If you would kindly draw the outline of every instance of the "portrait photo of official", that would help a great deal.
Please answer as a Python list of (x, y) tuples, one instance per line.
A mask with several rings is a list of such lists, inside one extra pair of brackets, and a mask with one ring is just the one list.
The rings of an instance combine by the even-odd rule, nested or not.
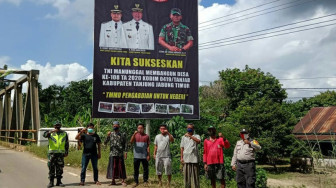
[(125, 34), (123, 27), (122, 20), (121, 22), (122, 14), (122, 10), (121, 10), (119, 5), (118, 4), (114, 4), (110, 14), (112, 20), (101, 24), (100, 36), (99, 41), (99, 47), (102, 48), (127, 48), (127, 46)]
[(137, 3), (134, 3), (131, 9), (132, 11), (132, 15), (133, 19), (123, 24), (124, 29), (126, 38), (127, 45), (129, 49), (155, 50), (154, 49), (154, 38), (153, 29), (152, 25), (142, 20), (144, 8), (142, 3), (141, 3), (135, 2)]
[(180, 9), (178, 8), (172, 8), (170, 12), (170, 16), (171, 22), (163, 26), (160, 32), (158, 42), (160, 45), (168, 50), (173, 52), (177, 52), (188, 51), (193, 45), (194, 38), (192, 37), (190, 29), (185, 25), (181, 23), (182, 17), (182, 13)]

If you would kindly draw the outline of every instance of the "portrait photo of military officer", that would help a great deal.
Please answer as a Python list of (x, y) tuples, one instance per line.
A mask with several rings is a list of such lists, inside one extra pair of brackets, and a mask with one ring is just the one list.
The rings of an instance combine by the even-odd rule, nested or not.
[(119, 6), (116, 3), (111, 11), (111, 16), (112, 20), (108, 22), (102, 23), (101, 26), (99, 42), (99, 46), (100, 48), (104, 47), (115, 48), (127, 48), (125, 33), (123, 28), (121, 19), (122, 17), (122, 11)]
[(154, 50), (154, 40), (153, 29), (152, 25), (151, 25), (147, 23), (142, 20), (143, 14), (143, 8), (142, 4), (138, 3), (134, 3), (132, 9), (132, 15), (133, 19), (132, 20), (128, 22), (123, 24), (123, 25), (125, 32), (126, 37), (127, 45), (129, 49), (139, 49), (150, 50)]
[(159, 44), (170, 51), (177, 52), (186, 51), (190, 49), (193, 45), (193, 37), (192, 37), (190, 29), (185, 25), (181, 23), (182, 18), (182, 14), (180, 9), (176, 8), (172, 8), (170, 14), (170, 18), (172, 22), (165, 25), (163, 27), (160, 32), (159, 37)]

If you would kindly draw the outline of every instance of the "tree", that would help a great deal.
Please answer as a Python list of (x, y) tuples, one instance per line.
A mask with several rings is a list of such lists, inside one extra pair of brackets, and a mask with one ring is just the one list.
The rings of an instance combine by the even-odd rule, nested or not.
[(250, 130), (250, 135), (258, 140), (262, 146), (259, 156), (263, 161), (267, 161), (275, 165), (277, 160), (281, 157), (290, 155), (288, 146), (290, 145), (294, 138), (291, 131), (296, 122), (294, 116), (283, 108), (282, 104), (287, 95), (284, 89), (281, 88), (281, 85), (277, 79), (269, 73), (265, 73), (258, 69), (252, 69), (247, 66), (243, 70), (235, 69), (228, 69), (219, 73), (223, 84), (223, 91), (227, 101), (227, 112), (228, 116), (224, 124), (225, 125), (231, 125), (228, 127), (235, 127), (237, 131), (231, 130), (235, 135), (238, 135), (239, 129), (246, 128)]
[(281, 103), (287, 96), (286, 91), (280, 87), (282, 86), (277, 79), (269, 73), (266, 74), (259, 69), (251, 69), (246, 65), (244, 70), (234, 69), (228, 69), (224, 71), (219, 72), (221, 80), (223, 81), (223, 86), (224, 96), (227, 97), (228, 103), (228, 109), (232, 111), (238, 107), (240, 102), (249, 98), (251, 103), (256, 100), (266, 97), (274, 102)]

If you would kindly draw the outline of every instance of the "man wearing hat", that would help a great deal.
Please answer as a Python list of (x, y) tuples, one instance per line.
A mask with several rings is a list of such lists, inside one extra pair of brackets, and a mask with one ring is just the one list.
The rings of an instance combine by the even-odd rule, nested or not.
[(127, 158), (127, 147), (126, 134), (120, 132), (120, 125), (118, 121), (114, 121), (113, 124), (113, 132), (109, 132), (105, 141), (105, 146), (109, 141), (110, 143), (110, 150), (109, 161), (107, 171), (107, 177), (108, 179), (112, 179), (112, 181), (110, 185), (116, 185), (115, 179), (122, 179), (122, 184), (123, 186), (127, 186), (126, 181), (126, 172), (124, 160), (128, 159)]
[(122, 9), (121, 11), (119, 5), (114, 5), (112, 10), (111, 11), (111, 16), (112, 20), (108, 22), (102, 23), (101, 26), (99, 42), (99, 47), (121, 48), (127, 48), (126, 40), (125, 35), (124, 29), (123, 29), (121, 20), (122, 16)]
[(53, 187), (54, 185), (54, 179), (56, 176), (57, 180), (56, 186), (60, 186), (62, 187), (66, 186), (61, 182), (63, 172), (64, 164), (64, 157), (68, 156), (69, 144), (68, 137), (66, 132), (61, 130), (61, 123), (55, 121), (54, 126), (54, 130), (44, 132), (43, 136), (48, 139), (49, 144), (48, 145), (48, 163), (47, 163), (49, 170), (49, 179), (50, 181), (47, 187)]
[(216, 128), (213, 126), (209, 126), (208, 130), (210, 137), (204, 140), (204, 152), (203, 156), (204, 168), (206, 172), (207, 177), (211, 180), (211, 184), (212, 188), (216, 188), (216, 180), (220, 180), (221, 182), (221, 187), (224, 188), (225, 186), (225, 177), (226, 173), (225, 172), (224, 161), (223, 148), (227, 149), (231, 146), (230, 145), (229, 141), (221, 134), (223, 133), (218, 133), (218, 137), (216, 137)]
[(138, 3), (135, 3), (132, 9), (132, 14), (133, 18), (132, 20), (128, 22), (123, 24), (126, 34), (126, 39), (128, 48), (133, 49), (135, 49), (154, 50), (154, 40), (153, 29), (152, 25), (151, 25), (147, 23), (142, 20), (143, 14), (143, 9), (142, 4)]
[(236, 179), (238, 188), (253, 188), (255, 187), (256, 175), (255, 154), (256, 151), (261, 149), (261, 147), (257, 141), (250, 138), (247, 130), (243, 128), (240, 132), (240, 134), (241, 140), (237, 141), (234, 151), (234, 154), (232, 158), (231, 165), (233, 170), (236, 171)]
[(172, 21), (172, 22), (167, 24), (163, 26), (159, 35), (159, 44), (170, 51), (178, 52), (185, 51), (189, 50), (193, 45), (193, 40), (194, 40), (191, 34), (191, 32), (189, 28), (181, 23), (182, 18), (182, 14), (180, 9), (176, 8), (172, 8), (174, 9), (171, 9), (170, 17)]

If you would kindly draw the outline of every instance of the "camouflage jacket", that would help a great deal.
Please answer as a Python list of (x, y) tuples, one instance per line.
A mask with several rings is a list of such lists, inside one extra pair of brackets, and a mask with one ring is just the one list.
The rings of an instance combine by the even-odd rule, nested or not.
[(113, 131), (110, 136), (108, 136), (104, 142), (104, 144), (108, 144), (106, 143), (110, 142), (110, 156), (118, 156), (122, 157), (125, 151), (126, 153), (127, 149), (127, 138), (125, 133), (117, 132), (119, 133), (117, 133)]
[(193, 40), (190, 29), (186, 26), (181, 23), (177, 26), (174, 25), (173, 22), (172, 22), (163, 26), (159, 35), (160, 37), (164, 37), (165, 40), (169, 45), (179, 47), (177, 48), (181, 48), (184, 46), (189, 42), (187, 41)]

